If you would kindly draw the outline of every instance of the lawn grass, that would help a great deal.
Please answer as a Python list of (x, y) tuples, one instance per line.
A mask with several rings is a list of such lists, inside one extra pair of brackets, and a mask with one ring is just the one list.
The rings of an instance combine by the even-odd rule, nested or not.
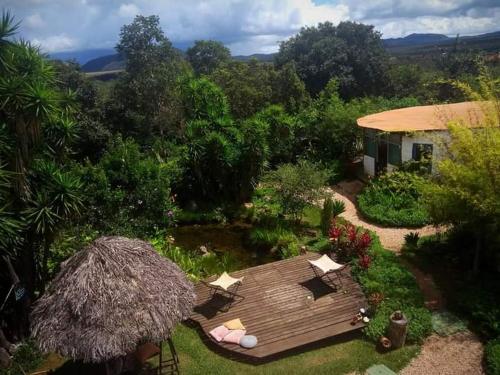
[(209, 349), (202, 341), (196, 330), (180, 324), (176, 329), (173, 338), (180, 360), (181, 374), (232, 374), (344, 374), (356, 371), (361, 373), (374, 364), (384, 364), (397, 373), (407, 365), (412, 358), (419, 353), (419, 345), (410, 345), (398, 350), (383, 354), (377, 353), (374, 344), (363, 339), (353, 339), (346, 342), (337, 343), (321, 348), (290, 356), (262, 365), (252, 365), (239, 362), (223, 357)]

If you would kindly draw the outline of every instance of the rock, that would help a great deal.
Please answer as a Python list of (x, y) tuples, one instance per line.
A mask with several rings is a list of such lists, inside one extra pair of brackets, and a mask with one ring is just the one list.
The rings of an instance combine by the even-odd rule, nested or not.
[(210, 254), (206, 246), (203, 245), (199, 247), (199, 250), (203, 257), (204, 256), (208, 256)]

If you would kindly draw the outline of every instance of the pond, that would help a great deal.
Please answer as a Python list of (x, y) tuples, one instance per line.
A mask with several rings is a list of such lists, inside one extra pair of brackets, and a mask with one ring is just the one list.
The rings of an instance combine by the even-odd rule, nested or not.
[(188, 225), (180, 226), (173, 229), (172, 234), (175, 239), (175, 244), (181, 248), (194, 251), (199, 250), (200, 246), (204, 246), (210, 251), (221, 254), (224, 253), (230, 255), (231, 258), (236, 259), (241, 268), (249, 267), (266, 263), (274, 260), (268, 252), (259, 252), (246, 245), (246, 239), (252, 227), (250, 224), (236, 222), (231, 224), (218, 224)]

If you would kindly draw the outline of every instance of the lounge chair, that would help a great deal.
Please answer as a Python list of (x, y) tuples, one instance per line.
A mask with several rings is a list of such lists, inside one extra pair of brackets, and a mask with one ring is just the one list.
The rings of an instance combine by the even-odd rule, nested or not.
[(217, 279), (211, 282), (202, 282), (212, 290), (212, 298), (217, 291), (222, 295), (230, 298), (228, 306), (226, 310), (227, 311), (234, 301), (236, 297), (244, 300), (244, 297), (236, 293), (243, 280), (243, 277), (239, 278), (234, 278), (230, 276), (227, 272), (223, 272)]
[(324, 255), (316, 260), (308, 260), (317, 278), (318, 278), (330, 286), (329, 284), (325, 282), (323, 278), (326, 277), (335, 287), (335, 289), (338, 289), (337, 286), (330, 276), (330, 275), (334, 275), (338, 278), (341, 288), (343, 287), (341, 275), (342, 270), (347, 266), (334, 262), (328, 255)]

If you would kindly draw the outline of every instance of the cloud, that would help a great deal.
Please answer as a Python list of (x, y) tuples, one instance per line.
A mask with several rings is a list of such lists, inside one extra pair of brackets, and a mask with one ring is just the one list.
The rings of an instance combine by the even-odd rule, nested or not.
[(124, 4), (120, 5), (118, 12), (118, 15), (121, 17), (128, 18), (133, 17), (138, 14), (140, 14), (140, 12), (139, 8), (135, 5), (131, 3), (129, 4)]
[(41, 14), (36, 13), (27, 17), (24, 21), (24, 25), (29, 28), (34, 29), (38, 29), (43, 28), (46, 24), (42, 19), (40, 15)]
[(61, 35), (56, 35), (50, 36), (46, 38), (40, 39), (35, 38), (31, 40), (32, 43), (40, 46), (42, 51), (47, 53), (65, 51), (75, 50), (78, 46), (78, 41), (75, 39), (68, 36), (64, 34), (59, 34)]
[(335, 24), (343, 20), (351, 20), (371, 24), (386, 37), (398, 37), (413, 33), (435, 32), (449, 35), (481, 33), (500, 30), (500, 0), (203, 0), (6, 0), (2, 0), (2, 8), (11, 9), (17, 17), (23, 20), (20, 37), (40, 42), (46, 50), (57, 51), (57, 48), (96, 48), (113, 47), (118, 40), (120, 29), (125, 23), (129, 23), (136, 14), (158, 15), (166, 35), (175, 43), (187, 44), (198, 39), (217, 39), (228, 45), (234, 54), (249, 54), (259, 52), (273, 52), (277, 50), (279, 41), (284, 40), (297, 33), (301, 27), (315, 25), (319, 22), (329, 21)]

